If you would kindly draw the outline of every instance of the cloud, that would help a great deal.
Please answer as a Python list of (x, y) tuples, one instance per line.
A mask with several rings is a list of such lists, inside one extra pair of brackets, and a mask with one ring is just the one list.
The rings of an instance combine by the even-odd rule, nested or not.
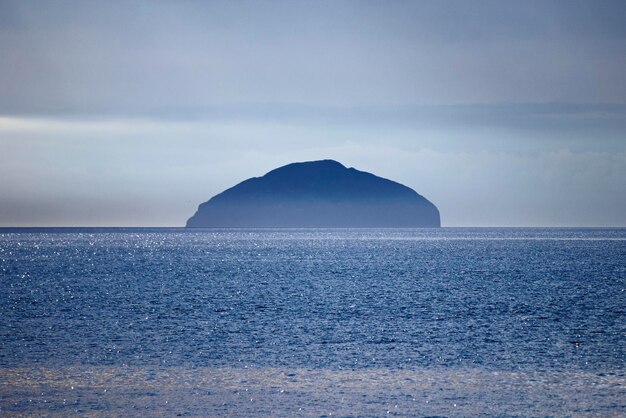
[(571, 2), (542, 2), (531, 5), (515, 2), (396, 2), (382, 6), (376, 2), (174, 2), (68, 2), (65, 8), (55, 3), (5, 2), (7, 11), (0, 38), (0, 91), (0, 113), (7, 115), (85, 114), (94, 116), (110, 114), (148, 114), (173, 108), (196, 112), (210, 106), (283, 103), (311, 106), (442, 105), (470, 103), (537, 102), (626, 103), (625, 55), (626, 31), (617, 24), (625, 6), (618, 2), (583, 3)]
[(579, 146), (566, 135), (553, 138), (549, 147), (543, 139), (521, 141), (527, 134), (516, 129), (505, 130), (507, 141), (481, 130), (468, 132), (466, 128), (392, 129), (387, 127), (300, 123), (284, 124), (251, 120), (237, 122), (128, 120), (64, 121), (0, 119), (3, 152), (0, 156), (0, 196), (0, 225), (157, 225), (180, 226), (191, 215), (199, 203), (246, 178), (257, 176), (289, 162), (329, 158), (407, 184), (436, 203), (440, 207), (444, 226), (509, 225), (520, 226), (553, 225), (625, 225), (626, 189), (626, 153), (621, 145), (590, 141)]

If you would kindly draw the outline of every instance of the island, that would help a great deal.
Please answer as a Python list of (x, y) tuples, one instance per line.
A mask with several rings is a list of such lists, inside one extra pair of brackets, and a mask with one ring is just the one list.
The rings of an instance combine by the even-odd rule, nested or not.
[(223, 227), (248, 228), (338, 228), (371, 227), (389, 228), (396, 227), (440, 227), (440, 213), (435, 205), (412, 189), (399, 183), (353, 168), (348, 168), (333, 159), (293, 163), (273, 170), (261, 177), (250, 178), (218, 194), (200, 205), (197, 211), (186, 223), (187, 228), (219, 228)]

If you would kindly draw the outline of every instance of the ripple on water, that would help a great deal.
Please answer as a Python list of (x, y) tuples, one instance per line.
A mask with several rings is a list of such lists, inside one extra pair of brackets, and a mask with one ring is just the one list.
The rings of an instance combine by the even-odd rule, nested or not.
[[(329, 412), (380, 415), (380, 411), (409, 415), (551, 415), (624, 413), (624, 384), (626, 280), (626, 229), (446, 229), (437, 230), (184, 230), (142, 229), (0, 230), (0, 356), (2, 411), (102, 412), (123, 411), (125, 400), (135, 407), (199, 413), (203, 404), (218, 412), (267, 415), (297, 407), (312, 414)], [(124, 384), (133, 390), (124, 396)]]

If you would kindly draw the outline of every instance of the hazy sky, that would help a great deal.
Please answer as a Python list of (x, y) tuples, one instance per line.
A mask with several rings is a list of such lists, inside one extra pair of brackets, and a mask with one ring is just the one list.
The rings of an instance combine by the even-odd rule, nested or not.
[(443, 226), (626, 226), (626, 1), (614, 1), (254, 1), (0, 1), (0, 226), (181, 226), (202, 201), (243, 180), (291, 162), (327, 158), (407, 184), (439, 206)]

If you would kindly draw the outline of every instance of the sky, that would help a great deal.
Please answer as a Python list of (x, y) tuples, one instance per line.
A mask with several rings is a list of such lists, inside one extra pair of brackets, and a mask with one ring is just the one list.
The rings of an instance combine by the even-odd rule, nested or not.
[(329, 159), (406, 184), (438, 205), (444, 226), (626, 226), (626, 2), (605, 0), (381, 1), (104, 1), (0, 0), (0, 226), (183, 226), (201, 202), (247, 178), (257, 176), (290, 162)]

